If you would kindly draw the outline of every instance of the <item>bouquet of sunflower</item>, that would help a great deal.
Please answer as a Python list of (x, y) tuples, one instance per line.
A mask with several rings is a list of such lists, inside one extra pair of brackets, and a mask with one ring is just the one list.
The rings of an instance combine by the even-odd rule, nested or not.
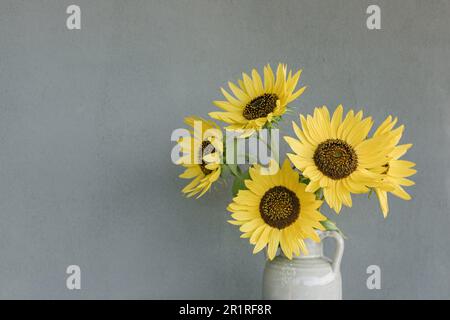
[(292, 121), (294, 137), (285, 136), (284, 140), (292, 150), (281, 163), (277, 154), (264, 163), (257, 157), (261, 155), (254, 148), (247, 153), (236, 152), (236, 140), (263, 142), (273, 155), (276, 143), (267, 143), (263, 136), (279, 137), (278, 128), (285, 114), (294, 110), (289, 105), (302, 95), (306, 87), (296, 90), (302, 70), (294, 73), (283, 64), (279, 64), (275, 73), (269, 64), (263, 68), (263, 77), (253, 68), (251, 75), (243, 74), (236, 84), (228, 82), (229, 90), (221, 89), (225, 100), (212, 102), (223, 111), (209, 112), (211, 118), (229, 124), (224, 128), (227, 136), (237, 137), (232, 144), (225, 138), (220, 127), (212, 121), (197, 117), (187, 117), (184, 122), (191, 128), (177, 139), (177, 151), (182, 154), (175, 162), (186, 169), (179, 177), (193, 180), (181, 191), (189, 197), (202, 196), (217, 181), (231, 175), (234, 179), (232, 189), (234, 196), (227, 208), (231, 215), (230, 223), (239, 226), (243, 238), (248, 238), (256, 253), (267, 247), (267, 257), (273, 260), (279, 247), (287, 258), (307, 252), (304, 240), (308, 238), (319, 243), (318, 230), (339, 230), (334, 223), (321, 213), (321, 206), (325, 203), (339, 215), (343, 206), (352, 207), (352, 194), (376, 194), (383, 216), (387, 217), (389, 211), (388, 193), (408, 201), (412, 198), (403, 188), (415, 184), (407, 178), (415, 174), (415, 163), (401, 159), (413, 144), (399, 144), (405, 127), (397, 124), (398, 119), (389, 115), (369, 137), (374, 124), (371, 117), (364, 117), (363, 111), (345, 110), (341, 104), (332, 112), (325, 106), (315, 108), (312, 115), (299, 115), (298, 122)]

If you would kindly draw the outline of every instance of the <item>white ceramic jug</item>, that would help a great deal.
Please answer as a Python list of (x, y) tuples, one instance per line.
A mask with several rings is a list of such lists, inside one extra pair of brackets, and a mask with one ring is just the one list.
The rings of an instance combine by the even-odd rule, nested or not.
[(318, 233), (321, 239), (331, 237), (336, 240), (336, 249), (333, 261), (323, 256), (323, 242), (317, 243), (309, 239), (304, 240), (309, 252), (308, 255), (301, 255), (290, 260), (282, 254), (277, 256), (271, 261), (266, 262), (263, 279), (263, 299), (315, 300), (338, 300), (342, 299), (342, 288), (340, 266), (344, 248), (344, 240), (338, 232), (334, 231), (326, 231)]

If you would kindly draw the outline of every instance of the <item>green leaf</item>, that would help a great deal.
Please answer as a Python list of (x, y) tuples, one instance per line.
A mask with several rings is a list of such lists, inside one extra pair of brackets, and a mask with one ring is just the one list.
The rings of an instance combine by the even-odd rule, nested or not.
[(270, 122), (266, 122), (263, 126), (263, 129), (271, 129), (272, 128), (272, 124)]
[(242, 178), (248, 180), (246, 179), (250, 179), (250, 174), (248, 170), (244, 172), (242, 172), (241, 176)]
[(324, 189), (320, 188), (315, 192), (316, 198), (316, 199), (321, 200), (325, 199), (324, 198), (323, 190)]
[(328, 219), (324, 221), (321, 221), (321, 223), (324, 227), (326, 230), (331, 231), (337, 231), (344, 239), (348, 239), (347, 238), (343, 232), (337, 227), (336, 223)]
[(300, 182), (306, 184), (306, 185), (310, 183), (310, 179), (303, 176), (300, 176)]
[(232, 189), (232, 191), (233, 197), (237, 195), (239, 191), (239, 190), (243, 190), (246, 189), (244, 181), (244, 179), (240, 179), (242, 178), (236, 176), (233, 182)]
[(227, 164), (228, 168), (229, 168), (233, 175), (238, 176), (240, 175), (239, 168), (237, 164)]
[(221, 177), (225, 177), (229, 175), (231, 172), (230, 168), (226, 164), (222, 164), (221, 167)]
[(250, 179), (250, 176), (248, 171), (244, 172), (241, 175), (235, 176), (235, 178), (233, 182), (232, 189), (233, 196), (235, 196), (238, 194), (239, 190), (243, 190), (247, 189), (245, 185), (245, 180)]
[(283, 120), (282, 117), (283, 116), (276, 116), (273, 118), (273, 122), (277, 123)]
[(327, 229), (325, 230), (333, 231), (337, 231), (338, 229), (336, 225), (333, 221), (329, 220), (324, 220), (326, 221), (321, 221), (321, 224)]

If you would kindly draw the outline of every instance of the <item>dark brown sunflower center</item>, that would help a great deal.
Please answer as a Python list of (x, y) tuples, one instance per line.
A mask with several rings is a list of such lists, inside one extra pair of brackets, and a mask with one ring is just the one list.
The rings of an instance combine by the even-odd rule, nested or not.
[(338, 139), (329, 139), (321, 143), (320, 143), (315, 152), (313, 158), (316, 165), (321, 172), (328, 177), (335, 180), (343, 179), (348, 176), (356, 170), (358, 163), (357, 155), (353, 148), (345, 141)]
[(294, 192), (282, 186), (277, 186), (268, 190), (263, 196), (259, 204), (259, 208), (262, 219), (269, 225), (275, 228), (284, 229), (296, 221), (299, 216), (300, 210), (300, 203), (298, 198)]
[(211, 142), (207, 141), (203, 141), (201, 147), (199, 158), (200, 156), (201, 161), (200, 168), (205, 175), (211, 174), (212, 170), (207, 169), (206, 166), (208, 163), (205, 162), (203, 158), (208, 155), (215, 152), (215, 149)]
[(243, 113), (244, 118), (248, 120), (252, 120), (260, 118), (265, 117), (275, 109), (276, 105), (276, 101), (278, 100), (278, 96), (275, 94), (270, 94), (266, 93), (250, 101), (244, 108)]

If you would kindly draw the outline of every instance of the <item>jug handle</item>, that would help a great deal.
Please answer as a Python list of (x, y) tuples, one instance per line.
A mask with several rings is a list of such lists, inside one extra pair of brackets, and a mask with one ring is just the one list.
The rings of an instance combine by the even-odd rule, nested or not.
[(336, 248), (334, 256), (332, 263), (332, 267), (333, 273), (335, 273), (339, 272), (339, 270), (343, 254), (344, 248), (344, 241), (341, 235), (336, 231), (324, 231), (320, 233), (320, 239), (322, 240), (326, 238), (334, 238), (336, 242)]

